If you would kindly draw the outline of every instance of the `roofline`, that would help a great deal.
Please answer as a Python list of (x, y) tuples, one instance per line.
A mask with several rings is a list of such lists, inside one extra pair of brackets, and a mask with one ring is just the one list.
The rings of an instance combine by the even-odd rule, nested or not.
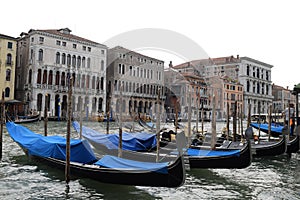
[[(97, 42), (95, 42), (90, 40), (73, 34), (70, 34), (68, 35), (72, 37), (68, 37), (67, 33), (62, 35), (51, 32), (49, 31), (58, 31), (62, 29), (51, 29), (39, 30), (31, 29), (28, 31), (28, 35), (31, 34), (39, 34), (44, 33), (61, 37), (65, 38), (69, 40), (82, 41), (80, 42), (90, 43), (94, 45), (100, 46), (107, 49), (109, 48), (105, 45)], [(75, 38), (72, 38), (73, 37)]]
[(10, 36), (2, 34), (0, 34), (0, 38), (8, 39), (12, 40), (17, 41), (18, 38), (17, 38)]
[(118, 46), (120, 45), (107, 49), (110, 50), (116, 50), (121, 49), (127, 51), (126, 53), (132, 53), (145, 57), (149, 59), (151, 59), (164, 63), (164, 62), (163, 60), (159, 60), (159, 59), (148, 56), (137, 52), (126, 48), (122, 46)]
[(275, 67), (273, 65), (262, 62), (249, 57), (240, 57), (241, 60), (245, 60), (259, 64), (270, 67), (271, 68)]

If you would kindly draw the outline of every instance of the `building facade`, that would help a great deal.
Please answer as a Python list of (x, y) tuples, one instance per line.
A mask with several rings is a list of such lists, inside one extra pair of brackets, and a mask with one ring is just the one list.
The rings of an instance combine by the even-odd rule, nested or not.
[(176, 109), (179, 114), (179, 118), (182, 120), (188, 120), (189, 102), (191, 109), (191, 120), (196, 120), (198, 115), (198, 119), (200, 120), (203, 118), (205, 121), (210, 120), (211, 111), (210, 106), (210, 102), (207, 85), (203, 77), (198, 74), (193, 72), (189, 70), (180, 70), (175, 67), (171, 66), (165, 70), (165, 85), (169, 92), (170, 93), (166, 93), (166, 99), (167, 113), (172, 116), (171, 119), (174, 118), (174, 114), (176, 114)]
[[(216, 82), (216, 76), (220, 79), (226, 78), (230, 83), (229, 88), (239, 88), (238, 94), (234, 94), (234, 91), (225, 91), (225, 96), (219, 98), (224, 99), (223, 104), (227, 102), (227, 94), (232, 97), (228, 99), (235, 97), (234, 99), (238, 98), (238, 101), (243, 101), (243, 106), (242, 110), (240, 109), (244, 116), (248, 116), (249, 106), (251, 114), (260, 112), (262, 113), (266, 113), (269, 105), (272, 105), (273, 98), (272, 93), (271, 70), (273, 66), (269, 64), (247, 57), (239, 57), (238, 55), (235, 57), (233, 56), (196, 60), (174, 66), (182, 71), (193, 71), (204, 76), (208, 85), (214, 84), (216, 88), (218, 83), (219, 87), (228, 85), (224, 79), (220, 83)], [(240, 91), (244, 91), (242, 97), (239, 95)], [(223, 108), (219, 110), (225, 110)]]
[(143, 55), (120, 46), (117, 46), (108, 50), (108, 58), (107, 79), (109, 87), (108, 91), (110, 94), (109, 105), (114, 117), (118, 118), (121, 112), (123, 117), (128, 119), (134, 117), (139, 114), (141, 116), (149, 115), (155, 117), (158, 93), (160, 91), (160, 100), (164, 100), (163, 92), (164, 76), (164, 62), (160, 60)]
[(271, 74), (271, 70), (273, 66), (269, 64), (247, 57), (240, 57), (241, 62), (239, 66), (239, 80), (244, 87), (244, 112), (247, 116), (249, 107), (251, 108), (250, 110), (251, 114), (264, 113), (268, 113), (268, 109), (270, 105), (273, 105), (272, 87)]
[(282, 113), (288, 106), (288, 104), (289, 102), (295, 105), (296, 105), (296, 97), (292, 90), (291, 91), (288, 87), (286, 88), (273, 84), (272, 87), (272, 94), (274, 98), (273, 102), (273, 106), (274, 112), (278, 113)]
[(13, 100), (14, 98), (14, 93), (15, 87), (14, 89), (15, 75), (16, 58), (17, 46), (17, 38), (1, 34), (0, 35), (0, 86), (1, 96), (0, 98), (2, 98), (2, 91), (4, 91), (4, 96), (6, 101), (9, 100)]
[[(35, 30), (31, 29), (28, 33), (21, 33), (18, 43), (18, 61), (16, 69), (16, 98), (21, 101), (27, 104), (29, 109), (35, 110), (42, 113), (46, 105), (47, 107), (49, 116), (64, 117), (67, 112), (67, 102), (68, 86), (70, 78), (72, 77), (74, 89), (73, 88), (72, 102), (73, 112), (81, 113), (84, 111), (85, 115), (88, 117), (99, 111), (105, 110), (106, 68), (107, 48), (106, 46), (72, 34), (70, 29), (65, 28), (56, 30), (52, 29), (48, 30)], [(45, 101), (47, 95), (47, 102)]]

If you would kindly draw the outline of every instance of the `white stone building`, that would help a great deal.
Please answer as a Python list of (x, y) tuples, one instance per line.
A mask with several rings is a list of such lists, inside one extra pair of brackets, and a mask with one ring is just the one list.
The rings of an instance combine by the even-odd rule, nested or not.
[(271, 75), (271, 70), (273, 66), (269, 64), (247, 57), (241, 57), (240, 59), (241, 63), (239, 65), (239, 80), (244, 87), (244, 113), (247, 114), (249, 105), (251, 105), (251, 114), (259, 113), (267, 113), (269, 105), (273, 104), (272, 86)]
[[(18, 61), (16, 69), (16, 99), (23, 101), (28, 105), (28, 109), (39, 111), (43, 113), (46, 104), (49, 116), (64, 117), (67, 112), (67, 105), (68, 83), (71, 74), (74, 82), (73, 97), (73, 112), (84, 111), (86, 117), (97, 112), (105, 109), (106, 70), (107, 46), (71, 34), (71, 29), (65, 28), (56, 30), (52, 29), (48, 30), (35, 30), (31, 29), (28, 33), (21, 33), (18, 43)], [(46, 94), (48, 97), (48, 102), (44, 102)]]
[[(122, 112), (124, 119), (130, 119), (134, 113), (135, 117), (138, 113), (143, 116), (146, 115), (155, 115), (156, 109), (157, 96), (159, 89), (163, 95), (164, 76), (164, 62), (160, 60), (143, 55), (120, 46), (117, 46), (108, 50), (108, 61), (107, 76), (109, 92), (111, 92), (110, 109), (113, 113), (114, 117), (117, 117)], [(162, 94), (160, 99), (164, 98)], [(120, 109), (122, 104), (122, 110)]]

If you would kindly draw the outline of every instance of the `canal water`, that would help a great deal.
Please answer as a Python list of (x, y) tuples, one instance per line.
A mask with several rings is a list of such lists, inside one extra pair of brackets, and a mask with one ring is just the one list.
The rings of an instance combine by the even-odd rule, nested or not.
[[(105, 184), (89, 179), (72, 179), (69, 185), (69, 189), (65, 186), (64, 172), (46, 166), (42, 164), (38, 164), (28, 159), (20, 148), (9, 136), (5, 128), (3, 136), (3, 149), (2, 160), (0, 163), (0, 198), (3, 199), (106, 199), (144, 199), (142, 200), (158, 199), (262, 199), (266, 200), (271, 199), (287, 199), (289, 200), (300, 199), (300, 153), (296, 154), (292, 154), (291, 158), (285, 155), (273, 157), (258, 158), (254, 159), (251, 165), (244, 169), (193, 169), (187, 172), (187, 176), (185, 184), (178, 188), (140, 187)], [(56, 134), (61, 135), (66, 135), (66, 122), (49, 122), (48, 129), (48, 135)], [(24, 125), (39, 133), (43, 134), (43, 121)], [(97, 123), (89, 124), (97, 127), (104, 128), (104, 124)], [(72, 137), (78, 137), (72, 128)], [(210, 126), (206, 123), (206, 127)]]

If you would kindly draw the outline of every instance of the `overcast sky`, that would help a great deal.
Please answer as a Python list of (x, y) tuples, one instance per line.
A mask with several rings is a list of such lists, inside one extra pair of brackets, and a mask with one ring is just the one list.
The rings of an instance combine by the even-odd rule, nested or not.
[[(276, 0), (271, 1), (253, 0), (249, 1), (235, 0), (192, 0), (186, 1), (180, 0), (153, 0), (149, 1), (133, 0), (108, 0), (104, 1), (96, 0), (74, 1), (53, 0), (49, 1), (33, 0), (20, 1), (11, 0), (1, 2), (1, 20), (0, 33), (16, 37), (22, 32), (27, 32), (31, 29), (57, 29), (67, 27), (71, 29), (73, 34), (86, 38), (99, 43), (103, 43), (116, 35), (133, 30), (147, 28), (166, 29), (183, 35), (198, 44), (206, 52), (209, 57), (220, 57), (234, 55), (246, 56), (273, 65), (272, 72), (272, 82), (278, 85), (293, 88), (295, 84), (300, 83), (299, 49), (300, 45), (300, 18), (299, 3), (295, 0), (280, 1)], [(166, 67), (171, 59), (175, 65), (185, 60), (172, 54), (167, 54), (160, 50), (151, 50), (141, 52), (165, 61)]]

